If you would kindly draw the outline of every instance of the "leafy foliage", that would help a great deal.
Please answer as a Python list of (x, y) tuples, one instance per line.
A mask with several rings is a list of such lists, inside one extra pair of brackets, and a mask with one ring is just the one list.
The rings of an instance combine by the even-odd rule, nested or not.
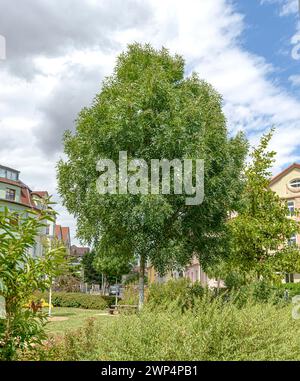
[(118, 256), (115, 254), (113, 255), (109, 252), (98, 252), (100, 253), (95, 253), (94, 258), (92, 265), (95, 270), (99, 273), (105, 274), (106, 281), (110, 284), (114, 284), (120, 282), (121, 282), (122, 275), (129, 274), (133, 266), (133, 261), (128, 261), (127, 257)]
[(61, 341), (49, 341), (46, 351), (43, 349), (37, 353), (35, 359), (52, 360), (95, 360), (118, 361), (156, 361), (161, 360), (176, 361), (192, 361), (196, 360), (217, 361), (274, 360), (300, 360), (299, 342), (300, 336), (300, 326), (298, 321), (292, 319), (290, 307), (279, 308), (271, 303), (259, 304), (247, 303), (241, 308), (231, 301), (225, 302), (220, 298), (213, 299), (204, 297), (196, 299), (194, 308), (187, 310), (183, 313), (180, 307), (174, 303), (168, 304), (165, 308), (149, 309), (146, 304), (142, 312), (136, 315), (122, 315), (115, 319), (111, 319), (105, 324), (98, 324), (90, 320), (84, 328), (76, 332), (68, 333)]
[(234, 266), (242, 272), (255, 274), (256, 278), (261, 276), (271, 279), (275, 277), (275, 271), (286, 272), (296, 272), (300, 270), (299, 264), (299, 250), (288, 245), (288, 241), (292, 235), (299, 232), (299, 223), (288, 217), (288, 212), (286, 204), (281, 200), (277, 194), (270, 189), (269, 185), (271, 174), (270, 169), (274, 160), (275, 152), (268, 152), (267, 147), (274, 131), (272, 131), (262, 137), (261, 141), (258, 147), (254, 149), (251, 155), (252, 160), (246, 169), (244, 190), (241, 196), (241, 202), (242, 206), (238, 215), (230, 220), (229, 225), (231, 233), (231, 243), (232, 255), (231, 259)]
[(80, 289), (80, 283), (81, 283), (77, 276), (68, 273), (66, 274), (62, 274), (55, 278), (52, 288), (55, 291), (74, 292), (78, 292)]
[[(111, 305), (115, 303), (115, 296), (104, 296), (87, 294), (76, 292), (52, 292), (52, 303), (54, 307), (68, 307), (88, 309), (96, 309), (103, 310)], [(47, 300), (48, 294), (46, 293), (35, 293), (34, 299), (39, 300), (43, 298)]]
[(29, 250), (35, 243), (35, 238), (41, 228), (45, 226), (45, 222), (53, 218), (53, 213), (51, 209), (43, 209), (38, 212), (29, 211), (23, 214), (17, 214), (6, 209), (0, 212), (0, 268), (1, 286), (0, 295), (5, 298), (6, 312), (6, 318), (0, 320), (0, 359), (7, 360), (12, 360), (17, 357), (18, 351), (27, 350), (39, 343), (45, 338), (44, 329), (45, 318), (42, 313), (37, 312), (24, 308), (30, 299), (31, 294), (38, 289), (45, 290), (50, 286), (52, 277), (54, 277), (64, 260), (65, 249), (62, 247), (48, 248), (43, 256), (38, 258), (34, 258), (30, 255)]
[(94, 262), (96, 254), (95, 251), (89, 251), (91, 252), (87, 252), (83, 257), (81, 262), (84, 272), (84, 282), (91, 284), (100, 284), (102, 283), (101, 272), (96, 270), (94, 266)]
[[(177, 55), (173, 56), (163, 47), (159, 52), (148, 45), (132, 44), (118, 59), (113, 74), (104, 81), (101, 91), (95, 98), (92, 106), (81, 111), (77, 119), (75, 135), (67, 131), (64, 140), (64, 147), (67, 159), (58, 163), (58, 174), (59, 190), (66, 208), (78, 218), (78, 237), (96, 247), (103, 263), (105, 257), (116, 258), (115, 264), (133, 261), (136, 256), (140, 258), (141, 280), (146, 261), (150, 261), (161, 274), (170, 268), (183, 266), (191, 260), (193, 253), (197, 253), (204, 267), (215, 258), (226, 253), (227, 235), (226, 220), (229, 212), (238, 208), (238, 196), (241, 190), (240, 174), (247, 148), (243, 134), (229, 139), (223, 112), (221, 96), (208, 84), (193, 74), (189, 78), (184, 77), (184, 59)], [(205, 163), (205, 199), (203, 204), (191, 207), (185, 204), (186, 195), (152, 195), (110, 194), (100, 195), (95, 188), (99, 174), (96, 169), (96, 163), (100, 158), (111, 159), (117, 164), (120, 151), (127, 151), (128, 159), (143, 158), (150, 168), (151, 159), (203, 159)]]
[(199, 283), (191, 284), (189, 280), (185, 279), (179, 280), (171, 280), (164, 284), (152, 284), (149, 290), (149, 294), (148, 299), (149, 306), (155, 309), (161, 306), (169, 308), (175, 301), (177, 305), (182, 308), (182, 311), (194, 307), (195, 299), (204, 296), (204, 290)]

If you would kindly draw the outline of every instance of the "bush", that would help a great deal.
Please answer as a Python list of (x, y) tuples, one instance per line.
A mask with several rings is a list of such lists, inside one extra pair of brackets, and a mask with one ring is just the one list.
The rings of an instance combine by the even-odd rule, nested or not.
[(56, 278), (55, 283), (53, 286), (53, 290), (55, 291), (68, 292), (78, 292), (80, 289), (80, 281), (78, 278), (71, 274), (64, 274), (66, 275), (61, 275)]
[(0, 360), (15, 360), (20, 352), (31, 349), (46, 338), (45, 327), (46, 320), (44, 314), (32, 308), (23, 307), (28, 303), (31, 295), (38, 289), (45, 290), (49, 287), (50, 280), (56, 276), (64, 263), (65, 247), (58, 245), (54, 247), (45, 247), (44, 256), (33, 258), (30, 254), (29, 248), (34, 246), (36, 237), (41, 228), (45, 227), (46, 222), (53, 219), (53, 210), (45, 203), (44, 207), (37, 211), (25, 211), (18, 213), (5, 209), (0, 211), (0, 279), (1, 313), (0, 326)]
[[(122, 296), (122, 301), (121, 299), (120, 304), (129, 305), (138, 305), (139, 301), (139, 293), (138, 286), (137, 286), (133, 284), (130, 284), (125, 286), (125, 289)], [(148, 297), (148, 289), (146, 289), (145, 292), (145, 301), (147, 301)]]
[(279, 292), (281, 292), (283, 295), (286, 289), (288, 291), (288, 295), (289, 299), (290, 299), (297, 295), (300, 295), (300, 283), (289, 283), (285, 284), (282, 284), (277, 288)]
[(167, 309), (153, 309), (146, 306), (141, 313), (129, 316), (123, 314), (117, 319), (110, 319), (105, 325), (90, 321), (86, 327), (72, 334), (68, 334), (59, 342), (49, 342), (46, 350), (41, 350), (36, 359), (51, 360), (95, 360), (118, 361), (142, 361), (175, 360), (182, 361), (205, 360), (211, 361), (266, 360), (300, 360), (300, 322), (292, 319), (290, 307), (281, 308), (270, 303), (262, 304), (248, 303), (241, 308), (231, 301), (225, 303), (219, 298), (212, 299), (204, 294), (204, 297), (195, 299), (194, 308), (183, 312), (176, 302), (171, 303)]
[(168, 307), (168, 305), (176, 301), (176, 303), (183, 311), (193, 306), (195, 299), (204, 295), (204, 290), (199, 282), (192, 285), (189, 280), (185, 279), (181, 279), (179, 280), (171, 280), (164, 284), (152, 284), (149, 290), (148, 302), (150, 307), (155, 308), (158, 306), (163, 307)]
[(250, 302), (255, 303), (263, 304), (264, 303), (278, 304), (278, 305), (287, 303), (284, 297), (284, 291), (273, 285), (267, 282), (263, 281), (260, 281), (243, 286), (236, 290), (236, 289), (229, 290), (225, 292), (224, 299), (226, 300), (231, 299), (237, 306), (241, 307)]
[(225, 285), (229, 290), (234, 289), (238, 289), (246, 284), (246, 281), (244, 275), (236, 271), (230, 271), (224, 278)]
[[(91, 295), (89, 294), (79, 293), (54, 292), (52, 294), (52, 305), (55, 307), (68, 307), (88, 309), (97, 309), (102, 310), (108, 307), (115, 302), (115, 297), (109, 296)], [(45, 299), (46, 301), (50, 298), (48, 293), (36, 293), (33, 299)]]

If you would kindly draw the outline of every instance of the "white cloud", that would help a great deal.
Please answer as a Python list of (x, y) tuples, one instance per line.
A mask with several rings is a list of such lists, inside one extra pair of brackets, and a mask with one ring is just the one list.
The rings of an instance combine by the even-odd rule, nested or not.
[[(253, 143), (257, 141), (262, 132), (274, 125), (278, 128), (271, 147), (278, 151), (276, 170), (286, 165), (290, 162), (300, 160), (300, 156), (297, 150), (300, 140), (300, 100), (270, 80), (270, 74), (277, 69), (263, 58), (247, 52), (241, 43), (245, 26), (243, 16), (237, 13), (231, 0), (163, 0), (147, 0), (137, 8), (133, 7), (134, 2), (109, 1), (111, 8), (117, 5), (124, 18), (130, 15), (130, 22), (124, 24), (121, 30), (106, 20), (105, 41), (109, 40), (109, 48), (99, 44), (95, 48), (93, 36), (93, 46), (86, 45), (80, 36), (80, 43), (76, 44), (76, 39), (80, 29), (72, 36), (73, 49), (69, 49), (62, 44), (58, 54), (45, 54), (46, 48), (39, 51), (32, 41), (27, 42), (34, 54), (30, 59), (35, 72), (25, 78), (14, 71), (0, 70), (0, 134), (1, 138), (0, 155), (0, 163), (20, 169), (23, 181), (35, 189), (46, 189), (57, 197), (55, 174), (55, 165), (61, 153), (60, 142), (62, 130), (67, 126), (71, 126), (80, 108), (89, 103), (100, 86), (101, 79), (112, 71), (115, 58), (126, 47), (127, 43), (135, 41), (150, 42), (156, 47), (166, 46), (173, 52), (183, 54), (186, 60), (188, 75), (192, 71), (197, 71), (200, 77), (212, 83), (223, 96), (225, 113), (227, 117), (230, 131), (245, 130)], [(70, 224), (74, 235), (74, 220), (60, 207), (60, 222), (64, 225)], [(84, 6), (86, 20), (90, 12), (95, 12), (95, 0), (85, 0)], [(42, 24), (33, 27), (37, 39), (42, 46), (44, 33), (39, 36), (38, 31)], [(69, 14), (60, 14), (58, 19), (62, 22), (68, 17), (68, 24), (73, 31)], [(293, 6), (282, 2), (286, 13)], [(112, 19), (113, 12), (106, 8), (105, 13)], [(289, 79), (296, 85), (298, 78), (294, 76)], [(140, 22), (138, 14), (141, 10), (144, 22)], [(19, 42), (15, 39), (16, 46), (20, 46), (22, 35)], [(55, 25), (56, 18), (47, 22)], [(54, 6), (51, 0), (51, 16)], [(27, 36), (31, 36), (33, 32), (27, 31)], [(89, 29), (85, 27), (84, 34), (88, 33)], [(145, 8), (150, 11), (145, 15)], [(90, 32), (95, 31), (94, 25)], [(101, 5), (99, 17), (101, 20)]]
[(260, 2), (262, 5), (267, 3), (271, 4), (275, 4), (279, 6), (279, 15), (282, 16), (287, 16), (299, 12), (299, 0), (260, 0)]
[(282, 6), (281, 9), (280, 15), (284, 16), (292, 14), (299, 12), (299, 0), (285, 0), (285, 1)]
[(289, 77), (289, 81), (291, 82), (293, 86), (300, 86), (300, 75), (293, 75)]

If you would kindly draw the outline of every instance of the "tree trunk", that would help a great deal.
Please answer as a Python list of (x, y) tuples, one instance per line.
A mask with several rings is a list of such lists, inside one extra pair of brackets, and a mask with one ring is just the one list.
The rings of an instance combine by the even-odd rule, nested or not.
[(145, 268), (145, 258), (142, 254), (140, 257), (140, 262), (139, 281), (139, 303), (138, 307), (140, 311), (141, 310), (143, 306), (144, 302), (144, 286)]
[(105, 295), (105, 290), (104, 285), (105, 287), (104, 282), (104, 275), (102, 272), (101, 277), (101, 291), (102, 295)]

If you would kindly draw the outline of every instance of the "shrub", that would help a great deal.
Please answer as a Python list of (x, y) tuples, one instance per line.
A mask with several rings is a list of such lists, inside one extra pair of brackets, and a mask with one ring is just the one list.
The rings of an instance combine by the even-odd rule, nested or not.
[(288, 295), (289, 299), (290, 299), (297, 295), (300, 295), (300, 283), (288, 283), (286, 284), (282, 284), (277, 288), (280, 293), (283, 295), (286, 289), (288, 291)]
[[(89, 294), (79, 293), (54, 292), (52, 294), (52, 305), (55, 307), (68, 307), (88, 309), (97, 309), (102, 310), (108, 307), (115, 302), (115, 297), (109, 296), (91, 295)], [(46, 293), (35, 293), (35, 299), (42, 299), (48, 300), (50, 294)]]
[(71, 274), (65, 274), (58, 277), (57, 277), (53, 286), (53, 290), (55, 291), (72, 292), (78, 292), (80, 289), (80, 282), (78, 278)]
[(212, 299), (205, 294), (204, 297), (195, 299), (194, 308), (187, 310), (183, 313), (180, 307), (174, 302), (166, 309), (153, 309), (146, 306), (141, 313), (129, 316), (123, 314), (116, 319), (110, 319), (105, 325), (90, 321), (86, 327), (74, 333), (66, 335), (64, 339), (59, 342), (49, 342), (46, 350), (39, 353), (37, 359), (50, 360), (70, 360), (145, 361), (170, 360), (186, 361), (201, 360), (215, 361), (248, 360), (300, 360), (300, 322), (292, 319), (290, 307), (281, 308), (270, 303), (260, 304), (248, 303), (241, 308), (231, 301), (225, 303), (219, 298)]
[(267, 282), (263, 281), (259, 281), (241, 287), (238, 289), (226, 290), (224, 297), (225, 300), (230, 299), (238, 306), (241, 307), (249, 302), (256, 303), (262, 303), (282, 304), (286, 303), (284, 296), (284, 292), (277, 287)]
[(224, 281), (226, 286), (229, 290), (234, 289), (238, 289), (246, 284), (245, 277), (240, 273), (236, 271), (231, 271), (224, 277)]
[(155, 308), (158, 306), (165, 307), (176, 301), (176, 303), (183, 311), (193, 306), (195, 298), (203, 296), (204, 290), (199, 282), (192, 285), (189, 280), (185, 279), (181, 279), (179, 280), (171, 280), (164, 284), (154, 284), (150, 286), (148, 300), (150, 307)]
[[(129, 305), (138, 305), (139, 299), (139, 293), (138, 286), (137, 286), (133, 284), (128, 284), (130, 285), (125, 286), (125, 289), (123, 293), (122, 299), (120, 302), (120, 304)], [(147, 301), (148, 297), (148, 293), (146, 290), (145, 295), (145, 301)]]

